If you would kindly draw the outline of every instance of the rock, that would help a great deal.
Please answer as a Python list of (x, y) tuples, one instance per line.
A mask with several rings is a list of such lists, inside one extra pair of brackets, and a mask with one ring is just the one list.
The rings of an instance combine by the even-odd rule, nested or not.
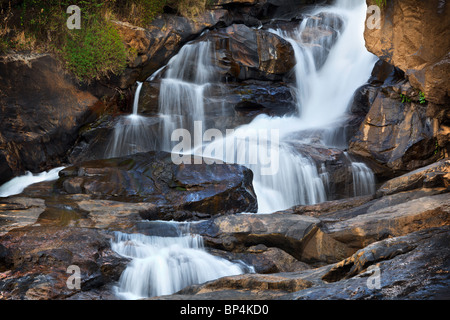
[[(399, 68), (405, 72), (413, 86), (424, 92), (428, 100), (438, 104), (448, 103), (450, 85), (447, 79), (450, 72), (450, 61), (449, 57), (450, 45), (450, 21), (445, 18), (448, 14), (449, 7), (440, 1), (435, 0), (424, 3), (418, 0), (412, 0), (402, 1), (397, 0), (388, 2), (382, 10), (381, 29), (370, 29), (366, 27), (364, 34), (367, 49), (382, 59)], [(368, 6), (372, 4), (367, 1)]]
[(0, 184), (26, 171), (39, 172), (61, 164), (65, 159), (65, 155), (77, 138), (79, 127), (90, 121), (98, 99), (86, 90), (80, 88), (73, 79), (66, 75), (56, 59), (48, 54), (37, 54), (17, 55), (3, 56), (0, 60), (0, 80), (2, 84), (0, 91), (0, 120), (2, 124), (0, 131)]
[(222, 78), (227, 78), (243, 80), (253, 79), (262, 80), (281, 80), (283, 76), (293, 68), (295, 64), (295, 58), (293, 49), (289, 42), (270, 32), (263, 30), (250, 28), (242, 24), (233, 24), (227, 28), (209, 32), (199, 39), (202, 41), (208, 40), (214, 42), (215, 44), (217, 62), (222, 74)]
[(349, 112), (360, 116), (365, 117), (377, 96), (379, 91), (379, 87), (368, 84), (362, 86), (355, 91), (354, 95), (350, 104)]
[(0, 200), (0, 236), (5, 234), (9, 231), (16, 228), (23, 227), (35, 224), (41, 213), (45, 212), (45, 202), (43, 199), (22, 197), (11, 197)]
[(347, 213), (348, 209), (337, 207), (335, 211), (328, 209), (321, 214), (314, 214), (316, 218), (300, 215), (286, 213), (223, 216), (192, 225), (192, 232), (200, 234), (204, 237), (206, 245), (215, 248), (235, 252), (247, 252), (249, 247), (262, 244), (268, 247), (276, 247), (288, 253), (300, 261), (315, 265), (320, 265), (324, 263), (334, 263), (350, 256), (360, 249), (372, 243), (388, 237), (402, 236), (415, 231), (450, 224), (448, 205), (450, 198), (448, 193), (435, 195), (426, 193), (421, 195), (416, 193), (414, 197), (394, 197), (389, 201), (376, 201), (368, 202), (364, 199), (362, 209), (357, 207), (350, 210), (352, 214)]
[(409, 102), (402, 101), (400, 94), (411, 96), (413, 89), (405, 82), (401, 82), (393, 86), (384, 87), (377, 95), (357, 133), (350, 141), (349, 149), (350, 153), (374, 160), (380, 165), (386, 167), (385, 171), (396, 172), (406, 172), (427, 165), (437, 160), (440, 155), (436, 150), (436, 129), (431, 119), (426, 116), (426, 107), (413, 101)]
[(338, 211), (344, 210), (348, 210), (352, 208), (359, 207), (373, 199), (373, 195), (364, 196), (354, 197), (348, 199), (344, 199), (331, 201), (327, 201), (322, 203), (311, 205), (301, 205), (295, 206), (283, 211), (279, 211), (276, 213), (285, 214), (295, 214), (306, 215), (316, 217), (322, 216), (328, 213), (334, 213)]
[(429, 188), (434, 188), (441, 187), (449, 190), (450, 184), (450, 158), (445, 159), (423, 168), (418, 169), (396, 178), (390, 180), (383, 184), (377, 191), (377, 196), (383, 196), (396, 193), (420, 188), (424, 187)]
[(374, 211), (341, 221), (327, 223), (312, 237), (310, 241), (304, 248), (302, 261), (309, 262), (308, 258), (312, 260), (316, 259), (331, 262), (340, 260), (345, 257), (339, 255), (338, 251), (330, 250), (326, 245), (322, 244), (324, 238), (328, 239), (333, 244), (335, 240), (342, 247), (344, 256), (348, 257), (356, 251), (374, 242), (390, 237), (396, 237), (405, 235), (420, 230), (447, 225), (450, 223), (449, 207), (450, 201), (450, 196), (447, 192), (443, 194), (423, 197)]
[(450, 236), (449, 227), (433, 228), (415, 232), (405, 236), (387, 239), (375, 243), (359, 251), (349, 258), (335, 265), (330, 269), (325, 269), (316, 276), (322, 276), (324, 283), (284, 296), (283, 299), (314, 300), (338, 299), (365, 300), (369, 299), (378, 300), (406, 299), (411, 300), (448, 299), (449, 295), (448, 288), (450, 284), (448, 261), (450, 257), (450, 252), (447, 244)]
[(249, 113), (256, 111), (255, 115), (264, 113), (273, 116), (281, 116), (293, 113), (296, 111), (296, 104), (292, 95), (290, 86), (285, 83), (265, 81), (247, 80), (247, 81), (232, 83), (228, 83), (226, 87), (227, 93), (226, 102), (234, 106), (235, 110), (239, 115), (252, 118), (254, 115)]
[[(86, 228), (71, 228), (51, 226), (29, 226), (12, 230), (7, 234), (0, 237), (1, 244), (9, 250), (13, 265), (4, 277), (0, 278), (0, 294), (7, 299), (63, 299), (69, 297), (80, 290), (86, 291), (92, 288), (100, 288), (106, 284), (118, 280), (127, 263), (128, 259), (119, 256), (111, 250), (109, 245), (111, 236), (102, 231)], [(78, 266), (80, 270), (80, 289), (67, 287), (68, 279), (73, 272), (68, 272), (69, 266)]]
[(207, 217), (212, 215), (242, 212), (255, 212), (258, 207), (252, 185), (252, 171), (239, 165), (217, 164), (190, 164), (174, 165), (170, 153), (160, 152), (148, 152), (121, 158), (88, 161), (62, 170), (57, 185), (60, 190), (69, 194), (80, 193), (92, 195), (100, 199), (131, 202), (150, 202), (155, 205), (153, 209), (149, 209), (145, 214), (141, 214), (144, 219), (182, 220), (192, 218), (196, 216)]
[[(412, 137), (409, 145), (413, 151), (409, 160), (412, 164), (407, 170), (413, 170), (438, 160), (431, 155), (448, 156), (450, 145), (448, 141), (449, 126), (448, 117), (449, 92), (450, 86), (447, 80), (450, 69), (450, 60), (449, 21), (443, 17), (448, 15), (448, 5), (441, 1), (435, 0), (422, 4), (417, 0), (399, 1), (389, 2), (382, 10), (381, 25), (379, 29), (370, 29), (366, 27), (364, 34), (367, 49), (399, 70), (403, 71), (411, 86), (410, 92), (397, 92), (416, 102), (419, 92), (423, 93), (422, 108), (411, 114), (411, 120), (415, 129), (417, 117), (430, 128), (423, 133), (422, 143), (417, 144), (417, 137)], [(409, 119), (405, 113), (405, 128), (409, 127)], [(421, 161), (431, 157), (430, 161)], [(392, 145), (393, 151), (396, 146)], [(387, 105), (389, 101), (382, 104)], [(398, 153), (407, 152), (403, 150)], [(435, 145), (434, 150), (431, 145)]]
[(250, 274), (222, 278), (205, 283), (188, 287), (172, 295), (152, 298), (152, 300), (202, 300), (206, 299), (213, 300), (229, 299), (264, 300), (268, 299), (287, 300), (331, 300), (344, 299), (348, 300), (369, 299), (428, 299), (448, 298), (448, 287), (450, 283), (448, 261), (450, 253), (447, 244), (449, 240), (450, 230), (448, 226), (438, 227), (419, 231), (400, 237), (391, 238), (376, 242), (360, 250), (350, 257), (337, 263), (313, 269), (296, 272), (285, 272), (268, 275)]
[[(281, 274), (268, 275), (256, 274), (246, 274), (241, 275), (225, 277), (202, 284), (188, 287), (171, 296), (163, 296), (162, 299), (230, 299), (230, 297), (240, 297), (240, 299), (252, 300), (259, 299), (272, 299), (278, 296), (281, 296), (310, 287), (313, 284), (309, 281), (299, 278), (284, 276)], [(161, 297), (151, 298), (158, 299)], [(233, 293), (230, 294), (231, 289)]]
[(298, 260), (302, 260), (303, 242), (307, 239), (317, 230), (320, 220), (312, 217), (284, 214), (277, 214), (260, 214), (254, 215), (244, 214), (223, 216), (204, 221), (191, 225), (191, 231), (204, 236), (205, 244), (211, 247), (229, 251), (240, 252), (246, 251), (246, 248), (256, 245), (262, 244), (268, 247), (275, 247), (281, 249), (294, 257)]
[(130, 62), (129, 71), (127, 77), (120, 76), (113, 79), (113, 82), (124, 89), (132, 85), (137, 81), (144, 81), (152, 74), (163, 66), (178, 52), (182, 45), (198, 36), (206, 29), (222, 25), (227, 25), (231, 23), (229, 15), (227, 10), (206, 10), (204, 13), (191, 20), (187, 18), (168, 14), (164, 14), (154, 19), (145, 29), (121, 22), (116, 22), (116, 25), (126, 44), (129, 48), (133, 48), (137, 53), (135, 60)]
[(311, 268), (309, 265), (298, 260), (280, 248), (272, 247), (269, 248), (263, 244), (259, 244), (249, 247), (245, 252), (228, 252), (216, 249), (209, 249), (209, 252), (214, 255), (218, 256), (231, 261), (242, 261), (253, 268), (256, 273), (268, 274), (280, 272), (289, 272), (305, 270)]

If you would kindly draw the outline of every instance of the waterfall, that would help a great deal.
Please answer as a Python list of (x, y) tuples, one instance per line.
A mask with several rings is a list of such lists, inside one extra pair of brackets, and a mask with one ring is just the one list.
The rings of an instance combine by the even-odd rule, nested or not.
[(129, 115), (120, 117), (115, 124), (112, 134), (112, 139), (110, 139), (105, 151), (105, 158), (111, 158), (129, 155), (141, 152), (145, 152), (154, 149), (155, 145), (155, 140), (150, 129), (151, 125), (158, 122), (153, 119), (145, 117), (138, 114), (139, 98), (140, 93), (143, 83), (138, 81), (133, 103), (133, 113)]
[(204, 248), (202, 236), (190, 234), (184, 230), (183, 225), (174, 222), (154, 221), (152, 223), (159, 223), (170, 224), (178, 230), (178, 236), (148, 236), (140, 234), (127, 234), (116, 231), (114, 240), (111, 244), (112, 249), (121, 255), (133, 259), (120, 277), (116, 292), (119, 297), (126, 299), (134, 299), (172, 294), (187, 286), (213, 280), (224, 276), (237, 275), (246, 272), (253, 272), (253, 268), (247, 266), (243, 263), (235, 263), (209, 254)]
[[(298, 140), (299, 134), (311, 130), (320, 130), (325, 133), (318, 143), (323, 147), (330, 147), (330, 141), (336, 141), (337, 128), (343, 121), (343, 116), (355, 90), (368, 79), (377, 59), (365, 49), (363, 35), (366, 7), (364, 2), (338, 1), (334, 7), (319, 8), (311, 13), (311, 18), (305, 18), (297, 29), (289, 33), (278, 30), (271, 30), (292, 44), (297, 62), (295, 68), (296, 82), (292, 90), (297, 103), (298, 115), (280, 117), (258, 116), (253, 121), (207, 143), (202, 143), (203, 139), (194, 139), (197, 143), (185, 152), (202, 155), (207, 151), (218, 161), (243, 164), (253, 170), (253, 184), (258, 200), (258, 213), (269, 213), (288, 208), (298, 204), (311, 204), (326, 201), (330, 180), (324, 164), (318, 164), (295, 148), (293, 141)], [(131, 262), (121, 276), (116, 290), (119, 297), (130, 299), (171, 294), (187, 286), (222, 277), (252, 271), (243, 264), (231, 262), (211, 255), (204, 250), (202, 237), (180, 230), (176, 236), (163, 236), (117, 233), (111, 247), (121, 255), (131, 258)], [(213, 61), (215, 54), (212, 44), (207, 41), (194, 41), (184, 46), (177, 55), (172, 58), (165, 69), (160, 69), (157, 74), (164, 73), (161, 79), (159, 102), (160, 135), (162, 142), (160, 148), (165, 151), (173, 151), (172, 133), (177, 129), (185, 129), (191, 134), (204, 136), (211, 127), (207, 123), (205, 101), (211, 89), (219, 84)], [(354, 195), (373, 193), (374, 187), (373, 174), (364, 163), (351, 161)], [(317, 16), (322, 13), (321, 24), (332, 25), (342, 22), (336, 37), (312, 45), (306, 41), (311, 28), (318, 28)], [(126, 134), (119, 131), (117, 139), (125, 139)], [(198, 123), (202, 124), (200, 132), (194, 132)], [(133, 117), (138, 117), (136, 100)], [(277, 165), (267, 170), (274, 162), (267, 161), (276, 159)], [(306, 138), (306, 143), (314, 143)], [(261, 161), (261, 155), (267, 156)]]
[(375, 193), (375, 180), (373, 172), (368, 168), (366, 164), (361, 162), (352, 162), (351, 167), (353, 183), (353, 195), (355, 196), (371, 195)]
[[(216, 72), (211, 60), (215, 55), (213, 45), (208, 41), (200, 41), (187, 44), (181, 48), (180, 52), (169, 61), (165, 74), (161, 81), (159, 100), (159, 112), (162, 119), (161, 138), (162, 136), (162, 150), (170, 152), (175, 144), (171, 139), (171, 135), (175, 129), (185, 129), (190, 132), (194, 132), (194, 121), (205, 122), (205, 96), (213, 86), (214, 82), (218, 82), (220, 78), (216, 77)], [(198, 132), (199, 135), (203, 135), (203, 132)]]
[[(366, 50), (363, 36), (366, 5), (362, 1), (349, 4), (348, 1), (340, 1), (333, 7), (319, 8), (310, 13), (312, 17), (304, 19), (298, 28), (290, 33), (277, 30), (270, 30), (291, 43), (295, 53), (296, 61), (295, 72), (297, 81), (292, 91), (296, 99), (298, 112), (296, 116), (280, 117), (258, 116), (249, 124), (241, 127), (223, 140), (216, 140), (207, 147), (214, 145), (217, 150), (223, 144), (222, 160), (242, 164), (252, 169), (254, 175), (253, 184), (258, 200), (258, 213), (268, 213), (285, 209), (298, 204), (312, 204), (325, 201), (327, 197), (326, 172), (319, 172), (316, 163), (293, 148), (291, 142), (292, 136), (310, 130), (321, 130), (323, 134), (320, 144), (325, 147), (332, 147), (331, 141), (340, 140), (334, 136), (341, 131), (333, 129), (342, 125), (344, 115), (355, 90), (367, 81), (377, 59)], [(262, 165), (256, 161), (249, 162), (249, 158), (238, 156), (246, 152), (260, 155), (270, 153), (265, 145), (261, 145), (258, 138), (241, 138), (250, 136), (246, 132), (258, 132), (262, 130), (277, 130), (279, 139), (269, 144), (278, 146), (274, 153), (279, 163), (277, 171), (269, 175), (261, 174)], [(341, 23), (336, 39), (330, 38), (322, 40), (312, 45), (305, 40), (311, 28), (317, 28), (319, 23), (317, 17), (321, 13), (320, 23), (326, 26), (334, 26)], [(203, 150), (203, 146), (195, 149), (194, 153), (201, 154)], [(236, 143), (227, 143), (232, 139)], [(306, 141), (313, 144), (318, 142)], [(372, 183), (369, 179), (365, 183)]]
[(139, 99), (141, 88), (142, 90), (142, 85), (143, 83), (138, 81), (137, 84), (137, 88), (136, 90), (134, 99), (133, 104), (133, 111), (132, 115), (137, 116), (138, 114)]

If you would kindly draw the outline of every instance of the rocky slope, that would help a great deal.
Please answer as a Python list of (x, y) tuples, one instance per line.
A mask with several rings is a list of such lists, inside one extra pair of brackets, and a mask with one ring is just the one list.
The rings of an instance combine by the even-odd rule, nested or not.
[[(449, 298), (450, 278), (449, 226), (450, 222), (450, 178), (448, 98), (448, 20), (442, 18), (448, 11), (448, 5), (439, 1), (389, 1), (383, 12), (382, 29), (365, 31), (366, 47), (380, 58), (367, 84), (357, 90), (348, 111), (349, 123), (345, 129), (350, 139), (349, 154), (370, 164), (379, 181), (376, 195), (349, 198), (348, 158), (342, 150), (324, 149), (299, 144), (299, 150), (317, 162), (325, 164), (332, 180), (332, 201), (306, 206), (297, 206), (271, 214), (235, 214), (242, 211), (255, 212), (257, 207), (250, 170), (239, 165), (173, 165), (168, 154), (151, 152), (105, 160), (104, 148), (116, 122), (115, 111), (121, 109), (113, 98), (117, 90), (132, 96), (135, 80), (144, 80), (168, 62), (187, 41), (208, 39), (214, 42), (221, 80), (225, 80), (230, 117), (215, 120), (235, 125), (249, 122), (256, 114), (285, 115), (296, 109), (289, 86), (292, 81), (293, 50), (288, 43), (267, 30), (275, 26), (287, 30), (297, 25), (306, 6), (321, 1), (267, 0), (215, 0), (213, 7), (195, 21), (165, 13), (145, 29), (116, 21), (127, 47), (136, 49), (137, 55), (121, 76), (82, 87), (64, 72), (53, 57), (44, 54), (2, 58), (0, 65), (0, 102), (2, 125), (0, 132), (0, 184), (27, 170), (38, 171), (60, 164), (67, 165), (57, 181), (37, 183), (18, 195), (0, 199), (0, 299), (116, 299), (112, 288), (130, 261), (110, 250), (114, 231), (149, 234), (156, 231), (148, 225), (147, 220), (195, 220), (190, 231), (202, 236), (210, 253), (231, 260), (241, 260), (255, 267), (255, 273), (227, 277), (186, 288), (172, 295), (152, 299), (424, 299)], [(140, 112), (150, 116), (157, 114), (158, 81), (143, 84)], [(329, 37), (331, 43), (340, 27), (338, 22), (334, 27), (311, 31), (307, 40), (314, 46), (319, 37)], [(67, 267), (77, 265), (81, 270), (81, 289), (69, 289)], [(421, 100), (420, 91), (425, 94), (425, 103)]]

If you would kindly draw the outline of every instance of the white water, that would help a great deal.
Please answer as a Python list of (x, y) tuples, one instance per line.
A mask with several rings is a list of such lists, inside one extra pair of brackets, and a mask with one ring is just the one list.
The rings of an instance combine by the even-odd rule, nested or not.
[[(168, 63), (166, 72), (161, 82), (159, 98), (159, 110), (162, 121), (161, 137), (162, 143), (162, 150), (170, 152), (176, 143), (171, 141), (171, 136), (175, 129), (182, 128), (194, 133), (194, 122), (199, 121), (204, 122), (205, 118), (205, 95), (211, 88), (213, 84), (219, 80), (217, 76), (213, 65), (210, 58), (214, 56), (214, 49), (212, 45), (209, 41), (187, 43)], [(203, 131), (197, 133), (203, 136)]]
[(368, 167), (365, 163), (359, 162), (352, 162), (351, 164), (353, 184), (353, 194), (356, 198), (356, 196), (360, 196), (374, 194), (375, 192), (375, 181), (373, 172)]
[(121, 255), (133, 259), (122, 274), (115, 293), (122, 299), (133, 299), (172, 294), (187, 286), (213, 280), (225, 276), (236, 275), (251, 271), (246, 265), (232, 262), (209, 254), (204, 248), (202, 236), (192, 235), (183, 231), (175, 222), (157, 221), (153, 223), (173, 224), (181, 233), (176, 237), (147, 236), (140, 234), (128, 234), (117, 232), (111, 245), (112, 249)]
[(59, 177), (59, 172), (65, 167), (59, 167), (51, 170), (35, 174), (28, 172), (25, 175), (16, 177), (7, 182), (0, 187), (0, 197), (6, 197), (22, 193), (24, 189), (33, 184), (40, 182), (57, 180)]
[(112, 139), (110, 139), (105, 151), (105, 158), (111, 158), (129, 155), (141, 152), (145, 152), (153, 149), (155, 145), (154, 138), (150, 129), (150, 126), (156, 122), (155, 119), (145, 117), (138, 114), (139, 98), (143, 83), (138, 81), (133, 103), (133, 113), (129, 115), (120, 117), (115, 125), (112, 135)]
[[(218, 150), (221, 144), (225, 149), (220, 159), (245, 165), (252, 169), (254, 175), (253, 184), (258, 200), (258, 213), (268, 213), (285, 209), (298, 204), (313, 204), (327, 200), (325, 180), (326, 176), (325, 172), (318, 172), (316, 164), (290, 146), (292, 134), (311, 129), (319, 129), (326, 132), (321, 141), (322, 146), (329, 147), (334, 146), (329, 142), (336, 140), (336, 130), (343, 122), (343, 117), (355, 90), (368, 80), (377, 58), (366, 50), (363, 36), (366, 6), (364, 1), (349, 1), (341, 0), (331, 7), (316, 9), (311, 15), (316, 15), (321, 12), (334, 14), (322, 19), (324, 24), (336, 24), (335, 13), (341, 18), (344, 25), (335, 44), (327, 51), (331, 45), (328, 39), (320, 42), (322, 49), (303, 41), (303, 35), (310, 28), (317, 28), (317, 21), (315, 17), (305, 19), (297, 29), (290, 33), (277, 30), (272, 31), (290, 42), (294, 48), (296, 60), (296, 85), (293, 92), (297, 102), (298, 116), (280, 117), (258, 116), (250, 124), (240, 127), (240, 133), (225, 137), (226, 141), (216, 140), (208, 146), (215, 145)], [(248, 153), (269, 154), (273, 145), (278, 145), (277, 156), (279, 163), (278, 169), (275, 174), (263, 175), (261, 163), (249, 163)], [(370, 169), (366, 166), (363, 172), (361, 164), (351, 165), (354, 170), (356, 193), (373, 192), (373, 180), (362, 178), (371, 176)], [(278, 129), (279, 140), (268, 143), (269, 147), (259, 143), (259, 139), (255, 138), (248, 139), (246, 133), (241, 137), (242, 132), (256, 131)], [(203, 154), (204, 146), (195, 148), (194, 154)], [(236, 141), (233, 143), (226, 143), (230, 140)]]

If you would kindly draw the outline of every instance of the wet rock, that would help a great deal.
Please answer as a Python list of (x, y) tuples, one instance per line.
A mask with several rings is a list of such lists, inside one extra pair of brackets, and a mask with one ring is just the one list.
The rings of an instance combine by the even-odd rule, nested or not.
[[(182, 220), (192, 218), (198, 214), (203, 217), (218, 214), (256, 211), (257, 204), (252, 185), (252, 172), (248, 169), (238, 165), (218, 164), (195, 164), (192, 157), (192, 164), (175, 165), (169, 153), (161, 152), (148, 152), (121, 158), (88, 161), (62, 170), (57, 184), (61, 191), (68, 193), (79, 193), (88, 194), (100, 199), (130, 202), (150, 202), (155, 205), (153, 209), (149, 208), (145, 214), (140, 214), (146, 219)], [(194, 161), (205, 160), (200, 158)]]
[(224, 29), (210, 32), (198, 39), (202, 41), (206, 40), (213, 41), (216, 51), (217, 64), (221, 70), (222, 78), (227, 78), (243, 80), (253, 79), (262, 80), (281, 80), (283, 76), (293, 68), (295, 64), (295, 59), (293, 49), (289, 42), (270, 32), (263, 30), (250, 28), (242, 24), (234, 24)]
[(28, 226), (34, 224), (42, 213), (45, 211), (45, 202), (43, 199), (22, 197), (8, 197), (0, 200), (0, 236), (15, 228)]
[(284, 295), (288, 293), (298, 291), (309, 287), (313, 284), (305, 279), (286, 276), (282, 274), (263, 275), (261, 274), (246, 274), (235, 276), (225, 277), (205, 283), (201, 285), (191, 286), (178, 292), (177, 294), (171, 296), (161, 297), (167, 299), (191, 298), (195, 299), (195, 297), (202, 298), (208, 297), (214, 299), (220, 298), (224, 292), (231, 290), (235, 293), (227, 296), (238, 296), (242, 295), (247, 299), (262, 299), (270, 297), (272, 298)]
[(127, 76), (120, 76), (112, 78), (112, 82), (122, 89), (127, 88), (132, 85), (137, 81), (143, 81), (168, 62), (170, 58), (176, 54), (183, 44), (199, 35), (206, 29), (230, 24), (230, 17), (227, 10), (207, 10), (193, 20), (184, 17), (168, 14), (164, 14), (154, 19), (145, 29), (121, 22), (116, 22), (117, 27), (124, 40), (127, 47), (132, 48), (137, 52), (136, 58), (130, 62)]
[(316, 217), (323, 216), (329, 213), (334, 213), (338, 211), (342, 211), (347, 210), (354, 208), (359, 207), (368, 202), (375, 197), (371, 195), (366, 196), (362, 196), (345, 199), (331, 201), (327, 201), (322, 203), (311, 205), (300, 205), (289, 208), (289, 209), (277, 212), (281, 214), (285, 213), (290, 214), (295, 214), (306, 215)]
[(280, 248), (274, 247), (270, 247), (270, 248), (263, 244), (259, 244), (249, 247), (245, 252), (228, 252), (216, 249), (209, 249), (210, 253), (221, 257), (231, 261), (242, 261), (253, 268), (256, 273), (267, 274), (281, 272), (290, 272), (304, 270), (312, 268), (309, 265), (298, 260)]
[[(306, 245), (303, 254), (304, 261), (308, 262), (307, 258), (323, 260), (331, 262), (336, 261), (349, 256), (358, 250), (365, 247), (371, 243), (390, 237), (402, 236), (420, 230), (447, 225), (450, 223), (449, 205), (450, 201), (450, 197), (448, 193), (443, 194), (423, 197), (403, 203), (377, 210), (348, 219), (336, 222), (329, 221), (312, 237), (310, 242)], [(327, 246), (323, 245), (324, 237), (332, 243), (337, 240), (336, 244), (342, 246), (344, 256), (339, 256), (339, 251), (331, 250)]]
[(284, 214), (277, 214), (262, 214), (252, 215), (246, 214), (222, 216), (194, 224), (191, 227), (192, 232), (200, 234), (204, 237), (205, 244), (211, 247), (234, 252), (245, 252), (247, 248), (255, 245), (262, 244), (268, 247), (277, 247), (290, 254), (298, 260), (302, 260), (303, 242), (312, 234), (317, 230), (320, 220), (312, 217)]
[(331, 270), (324, 270), (322, 277), (325, 283), (285, 296), (284, 299), (297, 299), (301, 300), (318, 299), (349, 299), (353, 300), (364, 299), (386, 300), (399, 299), (416, 299), (420, 300), (437, 299), (448, 299), (449, 295), (448, 287), (450, 283), (448, 262), (450, 255), (448, 244), (450, 234), (449, 226), (433, 228), (415, 232), (405, 236), (387, 239), (375, 243), (359, 251), (353, 256), (333, 266)]

